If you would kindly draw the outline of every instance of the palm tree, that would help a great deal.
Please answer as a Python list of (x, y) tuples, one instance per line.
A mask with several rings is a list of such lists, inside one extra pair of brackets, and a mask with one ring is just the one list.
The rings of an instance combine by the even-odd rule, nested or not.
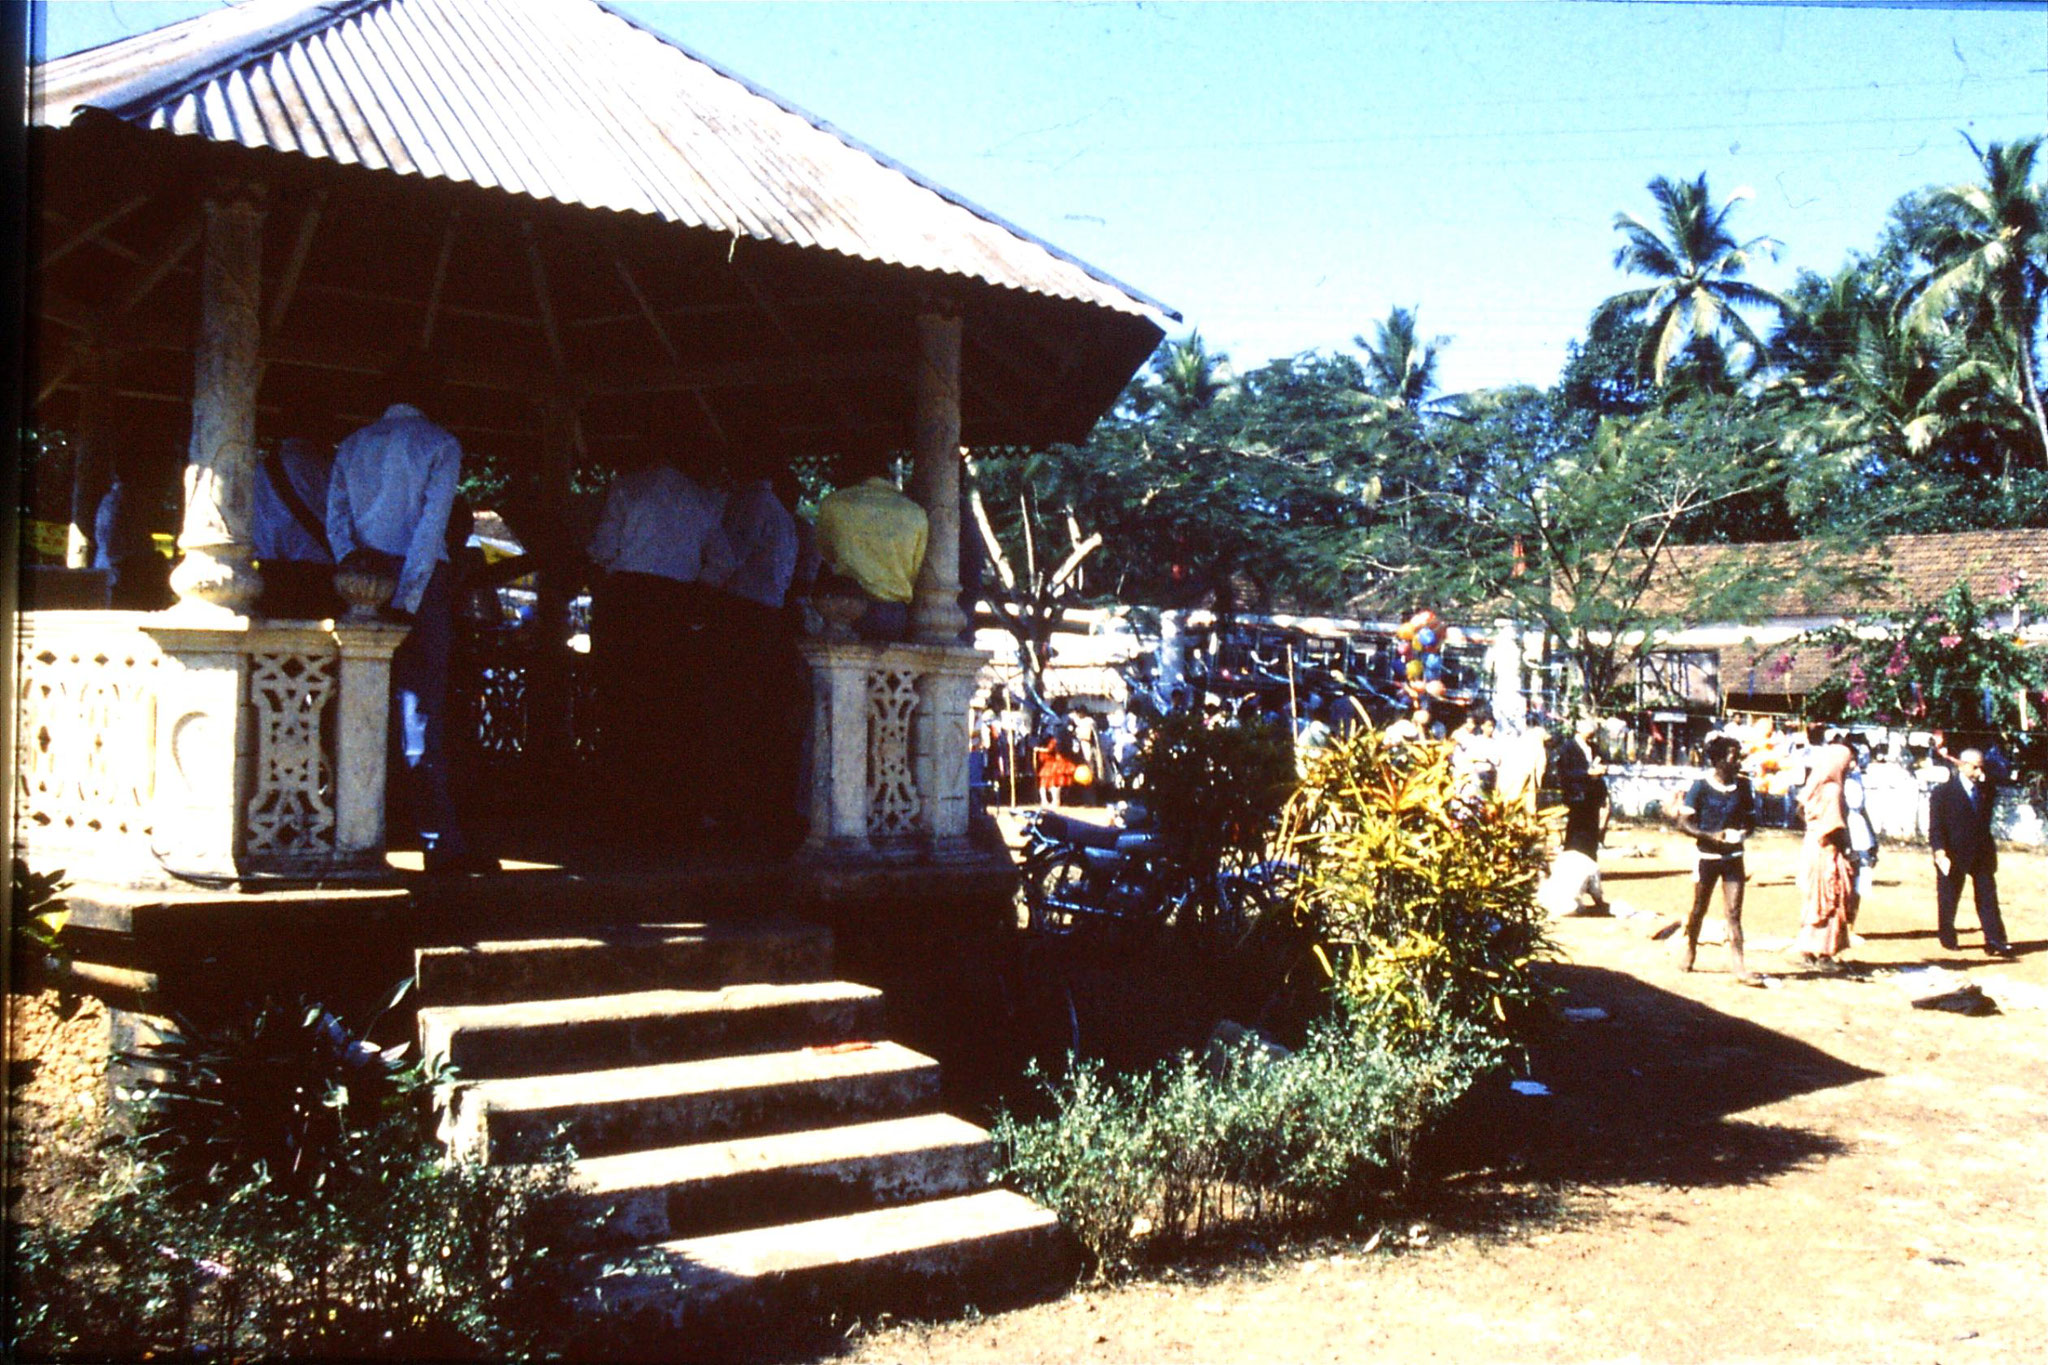
[(1209, 353), (1197, 330), (1183, 340), (1165, 342), (1152, 359), (1153, 380), (1143, 385), (1136, 405), (1140, 412), (1162, 411), (1168, 416), (1185, 418), (1205, 409), (1234, 389), (1227, 353)]
[[(1940, 188), (1928, 195), (1929, 219), (1916, 235), (1914, 246), (1932, 268), (1910, 288), (1906, 324), (1919, 335), (1958, 323), (1986, 344), (1973, 348), (1986, 366), (2003, 356), (2015, 362), (2017, 399), (2031, 419), (2044, 461), (2048, 459), (2048, 414), (2044, 411), (2034, 351), (2048, 289), (2048, 192), (2033, 187), (2034, 167), (2044, 140), (2041, 136), (1981, 148), (1965, 134), (1965, 140), (1982, 165), (1984, 181)], [(2002, 386), (1980, 369), (1972, 382), (1993, 392)], [(2010, 491), (2010, 451), (2003, 460), (2002, 485)]]
[(1738, 306), (1767, 307), (1787, 314), (1791, 306), (1778, 295), (1740, 278), (1756, 254), (1774, 255), (1775, 242), (1764, 236), (1738, 242), (1726, 228), (1734, 206), (1752, 196), (1740, 189), (1715, 209), (1704, 173), (1689, 182), (1658, 176), (1647, 185), (1660, 210), (1656, 227), (1627, 212), (1616, 214), (1614, 226), (1626, 239), (1614, 256), (1617, 268), (1654, 279), (1656, 284), (1614, 295), (1596, 309), (1594, 322), (1639, 319), (1647, 323), (1637, 364), (1662, 387), (1676, 357), (1694, 349), (1717, 370), (1730, 334), (1749, 347), (1753, 358), (1762, 359), (1765, 343), (1738, 310)]
[(1365, 354), (1368, 392), (1384, 401), (1392, 409), (1420, 411), (1436, 396), (1437, 383), (1436, 372), (1442, 350), (1450, 343), (1446, 336), (1423, 341), (1417, 331), (1417, 309), (1394, 307), (1387, 318), (1375, 323), (1372, 342), (1360, 335), (1353, 341)]

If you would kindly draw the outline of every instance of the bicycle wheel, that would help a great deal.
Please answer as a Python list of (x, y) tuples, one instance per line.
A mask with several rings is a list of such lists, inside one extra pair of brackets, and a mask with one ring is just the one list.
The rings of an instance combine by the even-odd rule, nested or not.
[(1083, 915), (1073, 908), (1081, 897), (1088, 875), (1087, 865), (1079, 855), (1069, 855), (1052, 860), (1026, 887), (1029, 904), (1029, 928), (1034, 932), (1054, 938), (1071, 934), (1078, 926)]

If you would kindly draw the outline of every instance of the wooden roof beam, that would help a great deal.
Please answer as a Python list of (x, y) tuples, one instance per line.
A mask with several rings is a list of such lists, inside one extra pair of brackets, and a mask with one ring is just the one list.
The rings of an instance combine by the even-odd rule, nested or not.
[(269, 310), (264, 322), (265, 336), (274, 334), (282, 323), (296, 294), (300, 278), (325, 209), (328, 190), (316, 190), (301, 216), (292, 251), (272, 298)]
[(533, 224), (530, 219), (521, 219), (520, 230), (541, 325), (558, 376), (567, 377), (567, 362), (553, 308), (546, 268), (539, 249)]
[(641, 315), (672, 363), (681, 365), (681, 355), (658, 316), (648, 301), (623, 258), (614, 252), (613, 263), (618, 276), (637, 306)]
[(845, 383), (884, 379), (902, 380), (907, 388), (915, 357), (910, 352), (866, 351), (812, 357), (800, 372), (783, 359), (772, 361), (751, 360), (701, 367), (660, 367), (587, 382), (582, 390), (592, 397), (619, 397), (646, 394), (777, 386), (819, 381)]
[[(94, 312), (83, 329), (90, 339), (106, 339), (157, 286), (200, 243), (204, 225), (195, 213), (189, 227), (179, 233), (160, 250), (157, 257), (138, 268), (112, 303)], [(47, 400), (75, 371), (82, 362), (82, 353), (74, 351), (37, 394), (37, 405)]]
[[(35, 263), (38, 268), (47, 269), (87, 242), (100, 240), (100, 234), (150, 201), (152, 196), (144, 194), (135, 196), (70, 235), (57, 245), (42, 254)], [(53, 210), (45, 207), (45, 215), (54, 221), (63, 222), (62, 217)]]
[(440, 308), (442, 295), (445, 285), (447, 270), (460, 220), (460, 210), (452, 211), (445, 225), (425, 308), (417, 347), (423, 351), (430, 347)]
[(766, 318), (802, 371), (814, 394), (844, 422), (851, 425), (852, 412), (840, 390), (811, 373), (810, 359), (806, 347), (798, 340), (764, 290), (757, 282), (750, 267), (739, 261), (736, 252), (731, 261), (732, 272)]

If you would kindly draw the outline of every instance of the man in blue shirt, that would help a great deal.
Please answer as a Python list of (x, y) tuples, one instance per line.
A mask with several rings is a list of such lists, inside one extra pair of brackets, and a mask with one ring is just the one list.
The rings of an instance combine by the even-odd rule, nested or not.
[(259, 615), (287, 619), (322, 619), (338, 615), (343, 607), (332, 586), (334, 558), (327, 542), (325, 520), (333, 458), (302, 437), (287, 437), (267, 453), (259, 463), (254, 487), (252, 539), (262, 578), (262, 594), (255, 607)]
[[(497, 870), (495, 861), (472, 853), (464, 836), (450, 789), (446, 758), (447, 690), (455, 593), (445, 540), (462, 454), (457, 438), (428, 419), (419, 407), (403, 401), (391, 404), (379, 420), (347, 437), (338, 447), (326, 507), (327, 540), (342, 566), (364, 566), (396, 574), (397, 584), (389, 610), (413, 625), (392, 660), (393, 718), (413, 824), (421, 840), (425, 870), (433, 874)], [(411, 371), (394, 379), (395, 394), (426, 397), (433, 385), (426, 375)]]

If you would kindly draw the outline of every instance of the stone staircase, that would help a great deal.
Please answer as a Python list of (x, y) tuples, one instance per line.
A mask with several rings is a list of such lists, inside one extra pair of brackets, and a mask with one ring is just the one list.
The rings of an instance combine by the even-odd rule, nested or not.
[(575, 1197), (588, 1206), (592, 1254), (634, 1251), (632, 1271), (600, 1278), (593, 1307), (624, 1316), (649, 1340), (674, 1331), (745, 1338), (749, 1324), (851, 1314), (938, 1312), (965, 1303), (992, 1305), (1056, 1288), (1074, 1269), (1071, 1247), (1050, 1211), (988, 1183), (993, 1150), (986, 1131), (938, 1111), (939, 1065), (928, 1057), (884, 1040), (881, 992), (831, 978), (831, 935), (819, 926), (782, 921), (739, 924), (636, 924), (581, 937), (519, 939), (420, 949), (416, 962), (422, 1051), (450, 1059), (462, 1078), (447, 1122), (452, 1151), (496, 1166), (541, 1160), (558, 1136), (572, 1147)]

